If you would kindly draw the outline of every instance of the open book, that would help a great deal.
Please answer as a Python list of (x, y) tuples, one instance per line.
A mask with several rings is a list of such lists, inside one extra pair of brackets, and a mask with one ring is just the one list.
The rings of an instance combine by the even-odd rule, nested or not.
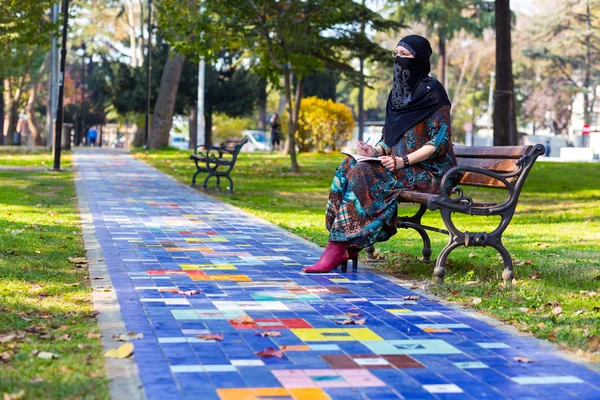
[(372, 157), (355, 154), (344, 152), (340, 152), (355, 159), (357, 162), (368, 161), (372, 161), (381, 162), (381, 159), (376, 157)]

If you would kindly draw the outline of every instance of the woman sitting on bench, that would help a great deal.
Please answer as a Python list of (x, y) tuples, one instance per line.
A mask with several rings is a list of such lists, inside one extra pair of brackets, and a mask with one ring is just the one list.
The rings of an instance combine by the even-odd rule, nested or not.
[(450, 102), (442, 84), (429, 76), (432, 50), (429, 42), (421, 36), (411, 35), (400, 40), (394, 53), (394, 73), (391, 91), (387, 101), (385, 122), (382, 140), (374, 147), (358, 141), (355, 147), (359, 155), (381, 158), (381, 162), (357, 162), (351, 157), (347, 157), (337, 169), (332, 185), (326, 212), (326, 227), (330, 233), (328, 246), (318, 262), (302, 271), (310, 273), (324, 273), (346, 264), (350, 258), (355, 269), (359, 251), (377, 242), (386, 241), (396, 233), (397, 209), (397, 199), (401, 190), (406, 189), (430, 193), (438, 192), (441, 179), (445, 172), (456, 164), (452, 146), (450, 122)]

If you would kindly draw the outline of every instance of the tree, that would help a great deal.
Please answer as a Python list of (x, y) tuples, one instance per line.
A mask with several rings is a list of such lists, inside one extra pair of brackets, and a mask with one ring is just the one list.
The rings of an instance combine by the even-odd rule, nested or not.
[(438, 47), (437, 56), (437, 78), (442, 84), (447, 85), (446, 75), (447, 61), (447, 42), (453, 39), (458, 32), (463, 31), (480, 38), (484, 29), (493, 25), (490, 13), (486, 13), (485, 1), (479, 0), (399, 0), (395, 16), (401, 23), (422, 22), (427, 26), (428, 34), (434, 34), (437, 40)]
[(516, 107), (514, 91), (514, 81), (512, 67), (512, 43), (511, 39), (512, 21), (512, 16), (510, 8), (510, 0), (495, 0), (496, 29), (496, 85), (494, 95), (494, 114), (493, 118), (494, 126), (494, 135), (493, 144), (496, 146), (502, 146), (517, 145), (518, 143), (516, 120)]
[[(294, 138), (303, 91), (304, 79), (307, 75), (324, 69), (327, 64), (353, 78), (358, 76), (345, 57), (386, 58), (386, 52), (371, 41), (360, 29), (360, 21), (364, 22), (372, 29), (388, 29), (399, 25), (386, 20), (362, 5), (342, 0), (277, 1), (272, 0), (256, 3), (252, 0), (215, 0), (203, 3), (203, 10), (185, 0), (163, 0), (160, 4), (159, 23), (167, 39), (177, 50), (195, 57), (203, 56), (212, 60), (221, 49), (251, 49), (253, 57), (261, 61), (256, 70), (275, 85), (279, 85), (279, 78), (283, 77), (289, 122), (288, 135), (290, 143), (289, 150), (292, 172), (299, 172), (296, 156)], [(297, 76), (296, 95), (292, 100), (292, 74)]]

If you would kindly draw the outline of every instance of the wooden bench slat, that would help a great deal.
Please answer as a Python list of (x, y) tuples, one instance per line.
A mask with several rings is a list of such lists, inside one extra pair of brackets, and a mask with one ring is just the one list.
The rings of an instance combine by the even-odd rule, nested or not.
[[(494, 178), (484, 175), (467, 172), (463, 174), (463, 176), (460, 181), (460, 185), (469, 186), (480, 187), (484, 187), (494, 189), (509, 189), (502, 182)], [(513, 177), (506, 180), (512, 184), (518, 178)]]
[(532, 149), (533, 145), (528, 145), (526, 146), (497, 146), (493, 147), (487, 146), (453, 146), (454, 152), (456, 158), (490, 158), (513, 159), (518, 159), (528, 153)]
[[(420, 204), (426, 204), (429, 199), (433, 197), (437, 196), (437, 194), (418, 192), (406, 190), (403, 190), (400, 192), (400, 196), (399, 200), (405, 202), (410, 202)], [(473, 203), (473, 207), (492, 207), (498, 204), (495, 202), (488, 202), (478, 201)]]

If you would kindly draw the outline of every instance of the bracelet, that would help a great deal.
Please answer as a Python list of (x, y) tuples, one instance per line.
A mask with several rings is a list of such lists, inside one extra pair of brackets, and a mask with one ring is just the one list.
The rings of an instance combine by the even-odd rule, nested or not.
[(375, 157), (378, 158), (379, 156), (378, 149), (377, 151), (376, 147), (373, 147), (375, 153)]
[(402, 155), (403, 165), (404, 163), (403, 167), (406, 167), (410, 165), (410, 163), (407, 155)]
[(396, 157), (394, 153), (390, 153), (392, 154), (390, 156), (392, 157), (394, 164), (394, 170), (397, 170), (397, 162)]

